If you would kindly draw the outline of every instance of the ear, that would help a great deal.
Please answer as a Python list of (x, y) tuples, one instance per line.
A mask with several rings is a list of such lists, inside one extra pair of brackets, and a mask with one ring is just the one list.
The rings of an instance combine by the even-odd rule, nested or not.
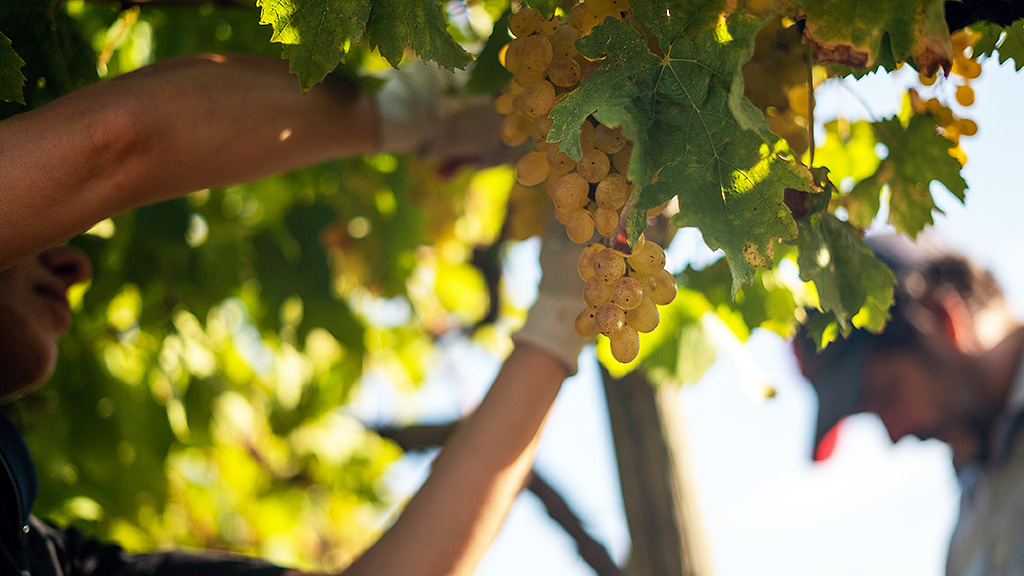
[(928, 307), (935, 313), (938, 321), (938, 327), (945, 339), (963, 353), (978, 351), (979, 344), (975, 330), (973, 317), (967, 304), (959, 294), (953, 290), (940, 288), (935, 290), (930, 294)]

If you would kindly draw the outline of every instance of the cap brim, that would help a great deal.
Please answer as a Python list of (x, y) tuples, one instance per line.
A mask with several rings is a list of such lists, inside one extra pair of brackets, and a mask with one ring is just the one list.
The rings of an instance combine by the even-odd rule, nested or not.
[(841, 339), (829, 344), (823, 351), (818, 351), (814, 341), (802, 331), (794, 340), (794, 349), (800, 361), (802, 371), (816, 390), (819, 404), (814, 441), (815, 453), (826, 435), (845, 417), (857, 411), (862, 400), (861, 379), (864, 365), (871, 346), (871, 335), (861, 330), (854, 330), (846, 340)]

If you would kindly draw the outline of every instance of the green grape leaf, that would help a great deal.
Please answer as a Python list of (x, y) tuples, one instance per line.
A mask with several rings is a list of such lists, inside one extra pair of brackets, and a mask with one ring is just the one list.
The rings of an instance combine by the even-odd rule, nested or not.
[(1024, 18), (1013, 22), (1010, 26), (1004, 27), (985, 22), (972, 24), (971, 28), (981, 33), (981, 38), (974, 44), (973, 51), (975, 57), (983, 56), (990, 57), (998, 51), (998, 60), (1001, 65), (1010, 59), (1014, 60), (1015, 70), (1019, 72), (1024, 66)]
[(508, 72), (500, 62), (499, 56), (502, 49), (512, 38), (507, 28), (512, 11), (506, 11), (494, 24), (490, 35), (483, 49), (475, 61), (469, 78), (466, 84), (465, 89), (467, 95), (486, 94), (492, 94), (497, 93), (507, 86), (512, 74)]
[(600, 67), (552, 111), (553, 124), (548, 139), (572, 157), (580, 158), (579, 128), (590, 114), (611, 127), (619, 127), (634, 144), (628, 176), (635, 185), (636, 202), (627, 232), (630, 245), (643, 227), (643, 211), (678, 196), (680, 209), (672, 224), (699, 228), (710, 248), (725, 250), (733, 276), (733, 293), (752, 280), (756, 266), (771, 266), (773, 245), (779, 240), (796, 237), (795, 223), (783, 200), (783, 189), (810, 190), (815, 186), (808, 168), (795, 162), (784, 141), (772, 134), (760, 114), (742, 95), (742, 82), (735, 79), (752, 50), (754, 36), (764, 23), (737, 12), (720, 22), (718, 16), (726, 5), (712, 3), (696, 13), (682, 13), (676, 3), (653, 2), (636, 10), (636, 16), (652, 34), (663, 39), (664, 58), (650, 51), (642, 35), (628, 24), (609, 18), (576, 44), (580, 52), (591, 58), (606, 56)]
[[(892, 301), (895, 278), (890, 270), (878, 260), (865, 244), (853, 226), (826, 212), (798, 222), (799, 234), (797, 242), (799, 252), (798, 261), (801, 279), (814, 283), (818, 293), (819, 308), (833, 317), (844, 334), (848, 334), (853, 324), (851, 320), (866, 306), (870, 310), (882, 303), (886, 310)], [(873, 324), (870, 328), (881, 329), (881, 325)]]
[(300, 80), (303, 90), (307, 90), (320, 81), (340, 63), (345, 59), (350, 43), (359, 40), (371, 11), (371, 0), (347, 0), (341, 3), (330, 0), (257, 0), (257, 5), (262, 9), (260, 23), (272, 25), (274, 32), (270, 41), (282, 43), (284, 56), (290, 61), (290, 69)]
[(526, 0), (526, 4), (530, 7), (540, 12), (545, 17), (549, 17), (552, 15), (559, 4), (559, 0)]
[(938, 181), (962, 202), (967, 185), (961, 173), (961, 164), (947, 152), (954, 145), (935, 131), (935, 117), (929, 114), (914, 115), (905, 128), (896, 118), (875, 123), (875, 129), (878, 140), (888, 148), (889, 154), (876, 172), (879, 182), (888, 186), (890, 192), (889, 221), (901, 232), (914, 237), (928, 225), (933, 224), (932, 211), (937, 209), (930, 188), (931, 181)]
[(411, 46), (423, 61), (434, 61), (448, 70), (463, 68), (472, 60), (472, 56), (461, 47), (447, 31), (447, 25), (442, 6), (435, 0), (374, 0), (367, 24), (367, 35), (371, 46), (379, 50), (392, 66), (397, 68), (402, 60), (406, 47)]
[(861, 181), (874, 173), (877, 169), (880, 161), (875, 150), (877, 139), (870, 121), (862, 120), (851, 123), (838, 120), (833, 120), (824, 124), (825, 134), (825, 142), (815, 149), (815, 160), (816, 164), (828, 167), (831, 179), (841, 185), (848, 177), (854, 181)]
[(25, 63), (13, 48), (10, 39), (0, 32), (0, 100), (25, 104), (23, 89), (26, 79), (21, 70)]
[(881, 205), (881, 196), (884, 186), (882, 178), (885, 174), (876, 173), (857, 183), (848, 195), (843, 198), (843, 206), (847, 209), (849, 222), (862, 229), (868, 228), (876, 217)]
[(884, 0), (872, 0), (852, 2), (836, 2), (832, 0), (801, 0), (800, 7), (805, 19), (804, 38), (811, 46), (818, 62), (833, 62), (861, 69), (874, 69), (891, 55), (897, 63), (913, 59), (917, 67), (927, 75), (933, 75), (940, 67), (949, 70), (952, 62), (952, 45), (945, 19), (944, 0), (909, 0), (902, 2), (888, 2)]

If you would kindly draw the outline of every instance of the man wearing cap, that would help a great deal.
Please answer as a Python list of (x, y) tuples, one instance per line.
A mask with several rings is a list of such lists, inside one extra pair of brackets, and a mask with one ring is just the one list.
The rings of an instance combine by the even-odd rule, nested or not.
[(835, 438), (836, 423), (849, 414), (873, 411), (881, 418), (893, 442), (909, 435), (922, 439), (935, 438), (949, 445), (962, 488), (961, 510), (947, 561), (947, 576), (991, 576), (1024, 574), (1024, 347), (1024, 325), (1014, 318), (999, 286), (991, 275), (966, 259), (894, 237), (882, 237), (868, 241), (877, 254), (893, 271), (897, 280), (891, 320), (881, 335), (859, 330), (818, 353), (805, 333), (797, 337), (794, 346), (803, 370), (819, 395), (819, 411), (816, 434), (816, 458), (826, 457)]

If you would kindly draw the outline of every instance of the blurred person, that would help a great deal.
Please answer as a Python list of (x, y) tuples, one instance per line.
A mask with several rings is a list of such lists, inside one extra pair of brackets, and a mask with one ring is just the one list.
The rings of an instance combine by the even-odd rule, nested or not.
[[(89, 278), (93, 271), (84, 253), (58, 244), (112, 215), (199, 189), (229, 185), (332, 158), (382, 151), (418, 151), (451, 160), (494, 164), (510, 151), (498, 140), (498, 118), (489, 105), (439, 106), (439, 90), (422, 71), (395, 75), (374, 96), (337, 77), (303, 95), (285, 62), (244, 56), (198, 55), (168, 60), (83, 89), (0, 123), (0, 398), (5, 405), (44, 383), (55, 369), (59, 340), (71, 323), (66, 292), (71, 285)], [(575, 332), (573, 321), (582, 285), (574, 264), (578, 249), (553, 233), (542, 249), (543, 276), (537, 301), (523, 329), (515, 337), (516, 345), (478, 409), (464, 421), (436, 461), (430, 477), (383, 536), (342, 573), (346, 575), (465, 575), (473, 572), (529, 474), (539, 434), (563, 379), (576, 372), (576, 358), (584, 342)], [(15, 425), (0, 416), (0, 573), (27, 576), (200, 575), (247, 575), (298, 574), (251, 558), (172, 552), (130, 556), (115, 545), (98, 542), (71, 528), (58, 527), (31, 516), (38, 482), (30, 455)]]
[(894, 443), (906, 436), (940, 440), (949, 446), (962, 490), (960, 515), (951, 540), (947, 563), (947, 576), (991, 576), (1024, 574), (1024, 432), (1024, 326), (1014, 315), (993, 275), (965, 258), (923, 242), (913, 243), (900, 236), (877, 236), (867, 240), (881, 260), (891, 267), (897, 280), (890, 320), (881, 335), (858, 330), (818, 352), (810, 338), (803, 331), (793, 343), (802, 369), (818, 394), (819, 408), (815, 441), (816, 459), (826, 459), (834, 446), (840, 421), (847, 415), (862, 412), (877, 413)]

